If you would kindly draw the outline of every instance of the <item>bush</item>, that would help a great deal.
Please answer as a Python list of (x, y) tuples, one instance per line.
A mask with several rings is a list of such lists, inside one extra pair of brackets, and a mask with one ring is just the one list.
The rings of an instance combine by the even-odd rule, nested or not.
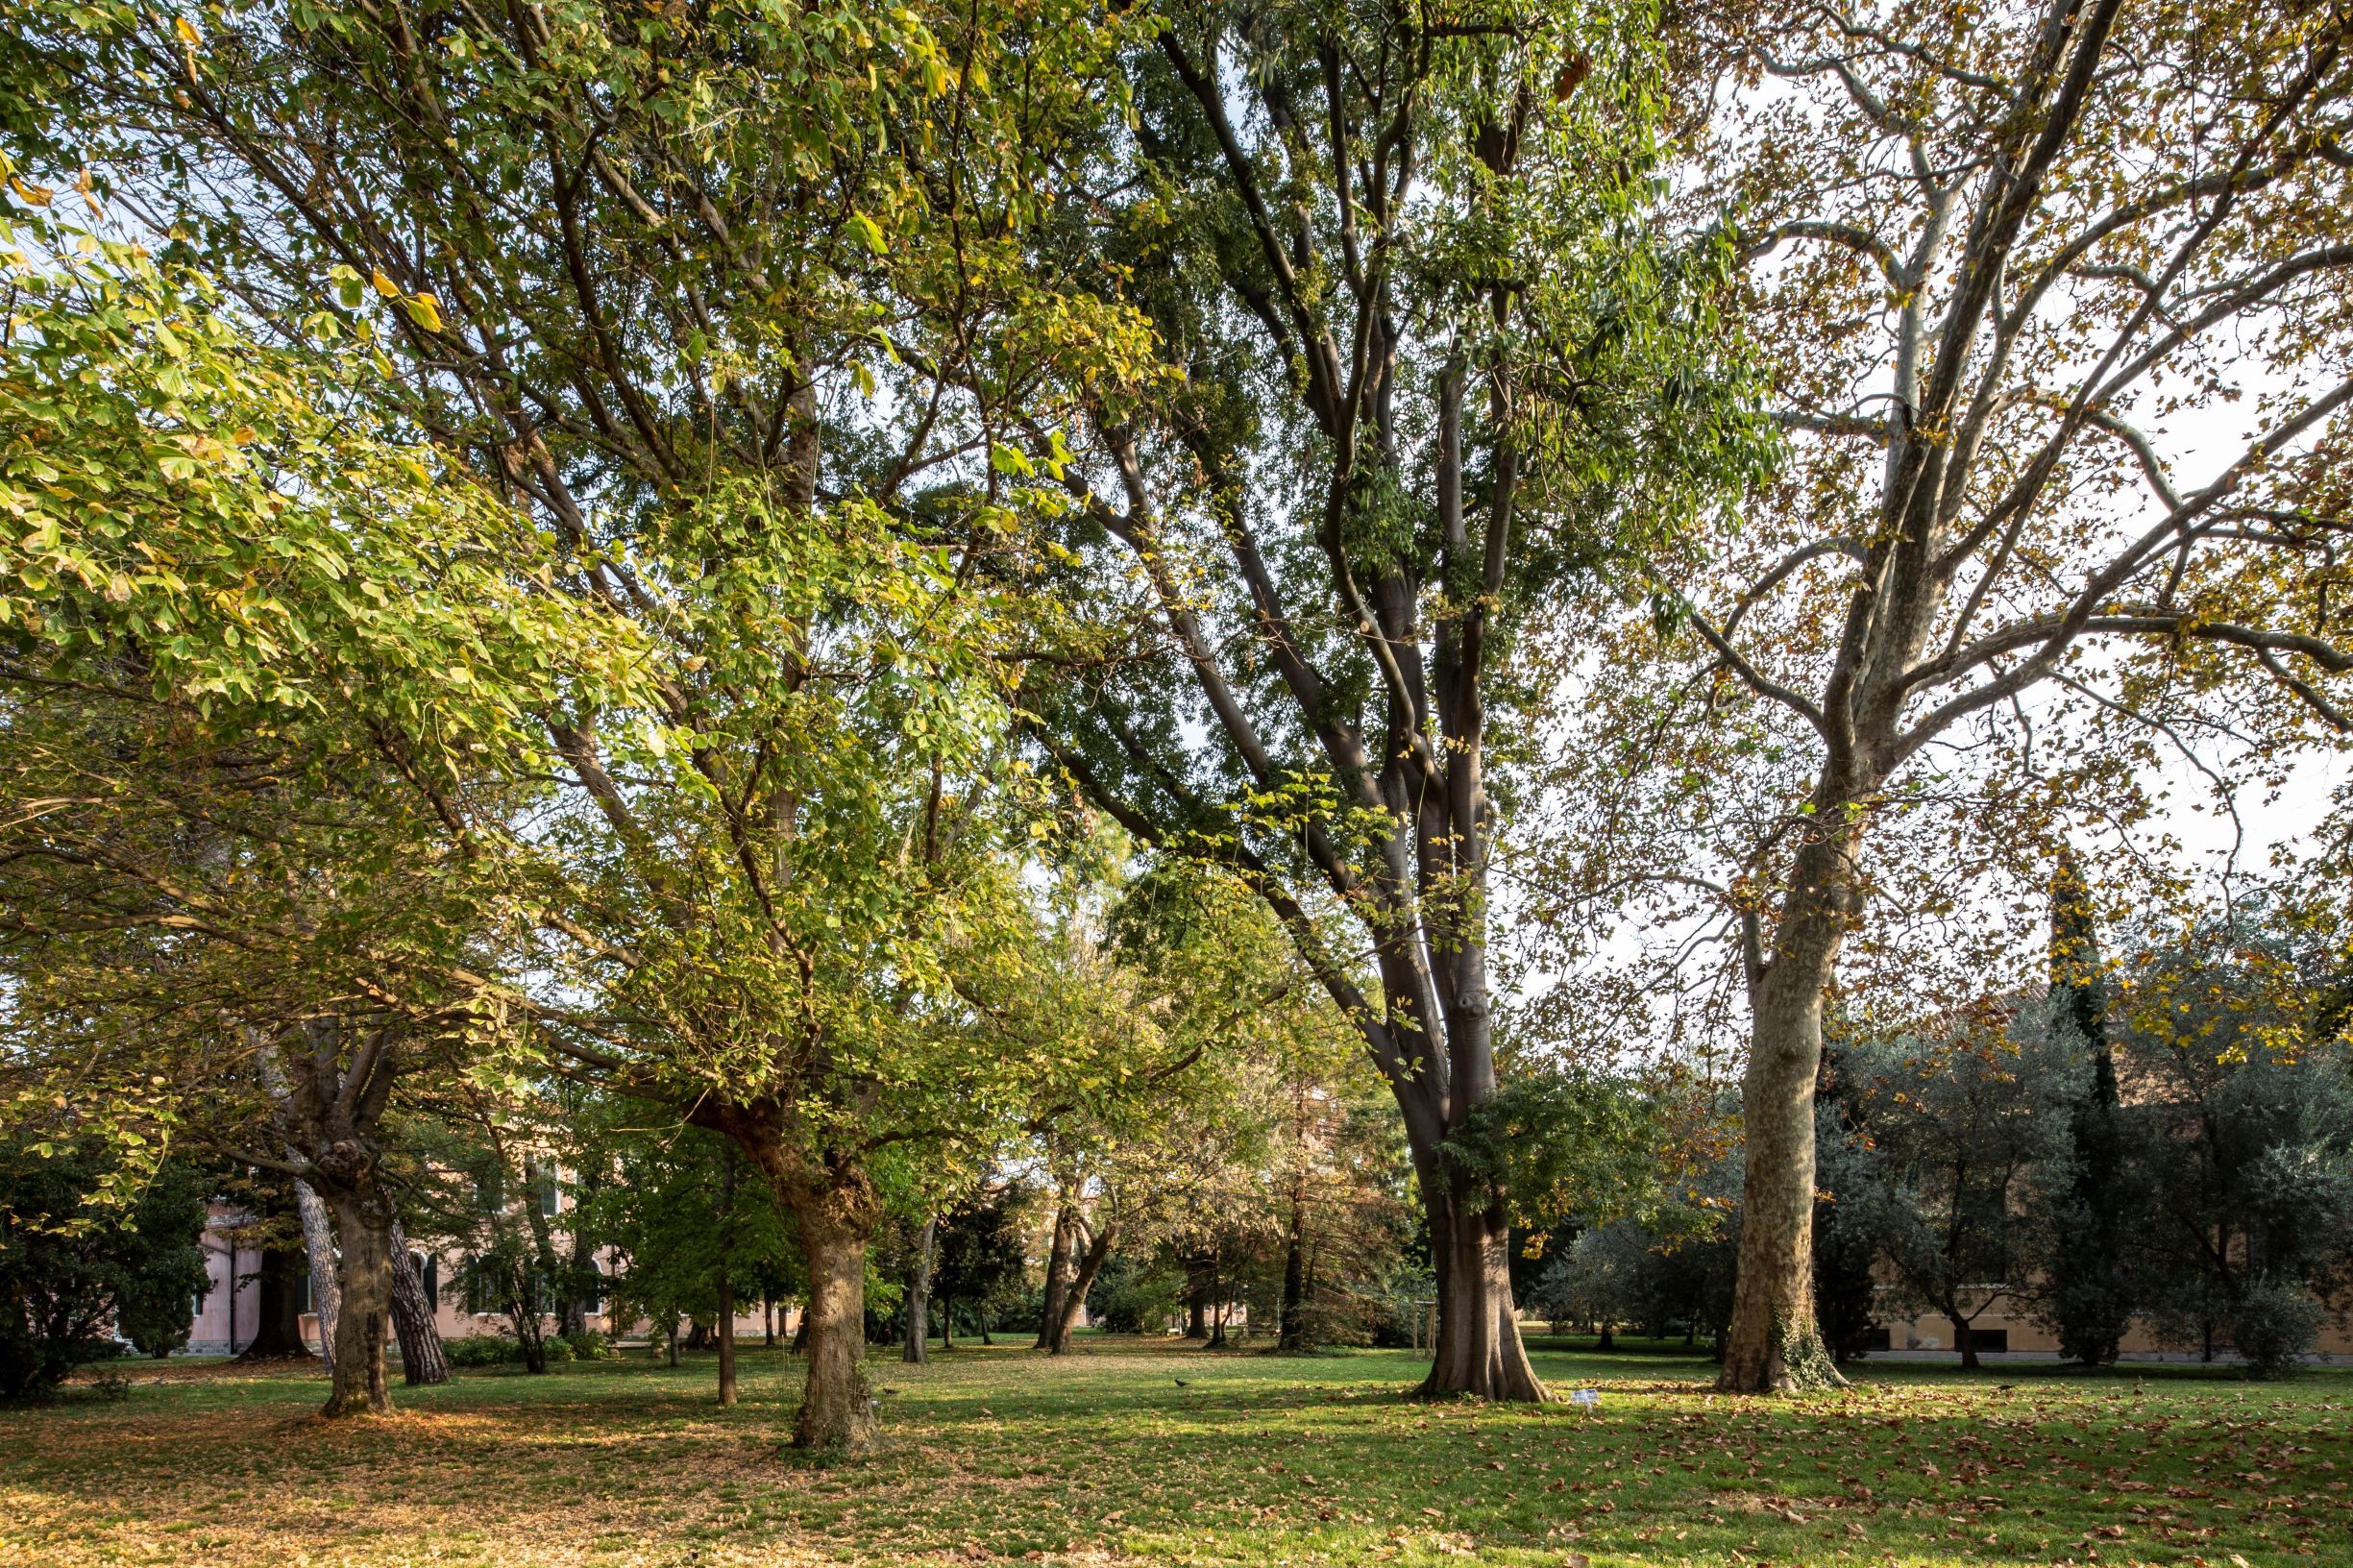
[[(542, 1340), (542, 1350), (544, 1360), (550, 1364), (573, 1361), (578, 1358), (576, 1346), (566, 1337), (550, 1335)], [(514, 1359), (518, 1360), (522, 1360), (521, 1347), (517, 1344)]]
[(193, 1171), (170, 1162), (135, 1188), (137, 1197), (123, 1205), (101, 1196), (117, 1164), (112, 1153), (93, 1139), (61, 1147), (23, 1140), (0, 1143), (0, 1401), (47, 1398), (74, 1365), (121, 1352), (112, 1331), (121, 1326), (151, 1351), (184, 1337), (189, 1302), (210, 1284), (199, 1239), (207, 1207), (207, 1187)]
[(620, 1353), (607, 1335), (601, 1332), (584, 1330), (566, 1336), (562, 1342), (567, 1345), (573, 1358), (581, 1360), (598, 1360), (620, 1358)]
[(2322, 1307), (2309, 1293), (2291, 1283), (2265, 1276), (2251, 1283), (2232, 1317), (2232, 1344), (2244, 1360), (2249, 1377), (2271, 1378), (2287, 1374), (2314, 1348), (2322, 1316)]
[(503, 1364), (518, 1358), (520, 1348), (515, 1340), (502, 1333), (470, 1335), (451, 1339), (445, 1342), (445, 1358), (453, 1367), (478, 1368)]

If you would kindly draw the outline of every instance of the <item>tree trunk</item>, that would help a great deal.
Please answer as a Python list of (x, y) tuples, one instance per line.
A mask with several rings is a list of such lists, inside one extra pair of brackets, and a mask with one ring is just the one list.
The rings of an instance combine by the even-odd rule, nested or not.
[(763, 1348), (771, 1350), (776, 1348), (776, 1303), (772, 1290), (763, 1288), (763, 1314), (764, 1334)]
[(1955, 1347), (1960, 1353), (1962, 1370), (1975, 1370), (1981, 1367), (1970, 1321), (1952, 1312), (1948, 1316), (1953, 1331)]
[(1198, 1261), (1189, 1269), (1187, 1300), (1187, 1323), (1184, 1337), (1189, 1340), (1206, 1340), (1208, 1331), (1209, 1286), (1202, 1277)]
[(303, 1230), (309, 1277), (312, 1311), (319, 1327), (321, 1358), (331, 1377), (336, 1363), (336, 1333), (338, 1317), (337, 1268), (333, 1232), (326, 1203), (309, 1184), (298, 1179), (293, 1184)]
[(719, 1403), (723, 1409), (734, 1406), (738, 1401), (735, 1322), (735, 1299), (732, 1274), (733, 1216), (738, 1171), (739, 1147), (732, 1139), (724, 1147), (720, 1220), (722, 1240), (718, 1286), (717, 1345), (719, 1356)]
[(864, 1289), (866, 1248), (873, 1215), (871, 1189), (860, 1175), (840, 1188), (803, 1197), (796, 1213), (809, 1275), (807, 1380), (792, 1443), (801, 1449), (858, 1450), (871, 1446), (877, 1432), (865, 1372)]
[(391, 1408), (386, 1372), (387, 1324), (392, 1303), (392, 1236), (394, 1217), (389, 1198), (371, 1180), (335, 1199), (335, 1215), (341, 1243), (331, 1395), (324, 1413), (331, 1417), (389, 1412)]
[(1277, 1344), (1278, 1354), (1301, 1354), (1308, 1348), (1304, 1310), (1306, 1293), (1304, 1194), (1296, 1184), (1291, 1194), (1290, 1220), (1287, 1241)]
[(735, 1302), (732, 1281), (723, 1267), (719, 1283), (719, 1309), (717, 1324), (718, 1368), (719, 1381), (718, 1401), (723, 1409), (738, 1404), (735, 1319)]
[(1113, 1221), (1096, 1234), (1078, 1262), (1076, 1271), (1065, 1295), (1062, 1313), (1053, 1323), (1049, 1354), (1062, 1355), (1067, 1352), (1072, 1331), (1083, 1317), (1087, 1296), (1118, 1234), (1119, 1225)]
[(404, 1234), (396, 1219), (390, 1231), (391, 1269), (391, 1312), (394, 1331), (401, 1349), (404, 1382), (410, 1385), (437, 1384), (449, 1381), (449, 1366), (430, 1300), (427, 1297), (419, 1272), (408, 1251)]
[(711, 1349), (714, 1344), (710, 1323), (699, 1317), (690, 1318), (689, 1329), (686, 1337), (686, 1348), (699, 1351)]
[(1439, 1159), (1416, 1159), (1425, 1192), (1438, 1303), (1436, 1343), (1431, 1370), (1418, 1391), (1425, 1398), (1467, 1393), (1501, 1401), (1538, 1402), (1549, 1397), (1528, 1360), (1519, 1331), (1509, 1274), (1510, 1244), (1507, 1212), (1488, 1190), (1444, 1169)]
[(680, 1363), (680, 1337), (676, 1321), (673, 1320), (666, 1326), (667, 1362), (670, 1367), (675, 1369)]
[(1614, 1335), (1614, 1323), (1605, 1319), (1600, 1326), (1600, 1331), (1597, 1346), (1598, 1352), (1610, 1352), (1615, 1350)]
[(952, 1335), (954, 1305), (952, 1296), (943, 1295), (940, 1301), (939, 1319), (943, 1352), (953, 1350)]
[(919, 1233), (914, 1274), (907, 1294), (902, 1351), (902, 1361), (920, 1365), (927, 1360), (929, 1330), (927, 1316), (938, 1222), (936, 1216), (926, 1220)]
[[(273, 1249), (261, 1251), (256, 1276), (256, 1294), (258, 1318), (253, 1337), (237, 1356), (239, 1360), (310, 1360), (310, 1351), (301, 1333), (299, 1288), (302, 1253), (288, 1249)], [(234, 1279), (231, 1285), (233, 1304)]]
[(1076, 1221), (1075, 1208), (1066, 1202), (1058, 1205), (1045, 1270), (1041, 1323), (1034, 1348), (1053, 1352), (1057, 1337), (1057, 1326), (1066, 1318), (1068, 1280)]
[(1770, 963), (1751, 951), (1752, 1047), (1742, 1090), (1746, 1163), (1740, 1245), (1733, 1308), (1718, 1386), (1728, 1392), (1786, 1392), (1845, 1385), (1822, 1341), (1813, 1300), (1812, 1221), (1815, 1188), (1815, 1099), (1821, 1054), (1824, 997), (1845, 930), (1856, 830), (1809, 838), (1797, 853)]
[(806, 1355), (809, 1335), (809, 1313), (807, 1300), (805, 1296), (797, 1319), (788, 1349), (788, 1354), (797, 1356)]

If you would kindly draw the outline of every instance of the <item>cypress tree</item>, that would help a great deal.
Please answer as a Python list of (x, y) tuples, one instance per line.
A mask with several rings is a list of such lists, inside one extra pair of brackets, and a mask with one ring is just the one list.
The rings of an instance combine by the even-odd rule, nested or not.
[(2050, 898), (2050, 1025), (2089, 1057), (2090, 1074), (2071, 1112), (2071, 1178), (2055, 1208), (2044, 1314), (2067, 1359), (2091, 1366), (2115, 1361), (2132, 1315), (2133, 1294), (2122, 1243), (2127, 1197), (2125, 1126), (2108, 1024), (2107, 991), (2088, 885), (2072, 851), (2063, 851), (2052, 879)]

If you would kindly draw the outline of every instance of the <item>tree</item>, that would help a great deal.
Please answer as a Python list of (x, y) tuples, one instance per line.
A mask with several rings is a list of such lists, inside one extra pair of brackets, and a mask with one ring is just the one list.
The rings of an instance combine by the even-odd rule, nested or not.
[(2283, 932), (2264, 929), (2260, 910), (2208, 921), (2139, 954), (2125, 980), (2119, 1042), (2137, 1085), (2135, 1160), (2148, 1221), (2134, 1227), (2132, 1266), (2145, 1283), (2141, 1306), (2166, 1338), (2212, 1350), (2225, 1334), (2260, 1372), (2282, 1371), (2310, 1348), (2325, 1296), (2341, 1295), (2353, 1256), (2353, 1076), (2343, 1034), (2315, 1039), (2308, 1032), (2326, 973)]
[(119, 1333), (147, 1354), (165, 1355), (185, 1340), (192, 1302), (210, 1285), (199, 1237), (206, 1218), (207, 1189), (198, 1174), (175, 1160), (149, 1171), (126, 1171), (105, 1140), (54, 1126), (14, 1129), (0, 1148), (0, 1402), (41, 1397), (56, 1387), (77, 1363), (98, 1358)]
[(2109, 1029), (2108, 992), (2087, 885), (2072, 855), (2062, 858), (2052, 881), (2051, 903), (2049, 1024), (2056, 1046), (2087, 1059), (2088, 1071), (2077, 1075), (2085, 1090), (2068, 1109), (2071, 1145), (2064, 1160), (2052, 1162), (2052, 1176), (2065, 1175), (2064, 1188), (2054, 1180), (2043, 1202), (2055, 1211), (2047, 1221), (2051, 1235), (2046, 1281), (2036, 1311), (2057, 1338), (2063, 1356), (2090, 1366), (2115, 1361), (2131, 1318), (2136, 1294), (2124, 1239), (2134, 1213), (2127, 1131)]
[(941, 1219), (938, 1235), (938, 1259), (933, 1279), (939, 1304), (942, 1349), (949, 1348), (958, 1302), (973, 1310), (976, 1330), (986, 1335), (990, 1311), (1006, 1298), (1027, 1274), (1027, 1230), (1023, 1214), (1030, 1195), (1018, 1185), (1008, 1184), (971, 1195)]
[(1826, 1165), (1839, 1175), (1834, 1197), (1842, 1227), (1872, 1237), (1895, 1275), (1887, 1300), (1947, 1316), (1965, 1369), (1980, 1365), (1970, 1325), (1997, 1303), (2026, 1298), (2037, 1282), (2043, 1256), (2020, 1219), (2032, 1175), (2064, 1150), (2067, 1080), (2054, 1066), (2038, 1018), (2003, 1034), (1984, 1025), (1960, 1028), (1942, 1038), (1860, 1041), (1842, 1049), (1836, 1069), (1855, 1141)]
[(1645, 1322), (1653, 1316), (1657, 1290), (1655, 1241), (1647, 1229), (1635, 1223), (1621, 1221), (1581, 1233), (1565, 1251), (1555, 1257), (1540, 1279), (1532, 1305), (1555, 1324), (1582, 1323), (1597, 1328), (1600, 1351), (1614, 1349), (1614, 1331), (1620, 1324)]
[(992, 582), (1027, 572), (1020, 508), (993, 436), (1005, 399), (1042, 415), (1072, 359), (1114, 380), (1132, 331), (1122, 313), (1031, 285), (1010, 244), (1055, 176), (1066, 121), (1117, 113), (1094, 17), (1077, 9), (869, 8), (841, 2), (817, 8), (593, 6), (557, 18), (531, 7), (488, 17), (457, 4), (367, 16), (265, 3), (212, 12), (196, 47), (166, 18), (129, 7), (12, 12), (12, 61), (71, 122), (49, 134), (96, 182), (224, 270), (257, 315), (331, 324), (389, 366), (372, 389), (479, 491), (526, 517), (553, 558), (492, 557), (559, 614), (627, 627), (646, 681), (628, 692), (570, 687), (533, 708), (534, 816), (414, 779), (446, 840), (508, 871), (521, 912), (502, 930), (498, 1001), (542, 1056), (729, 1136), (795, 1218), (809, 1274), (809, 1378), (795, 1434), (804, 1447), (858, 1446), (873, 1430), (861, 1374), (866, 1243), (882, 1214), (872, 1160), (910, 1141), (983, 1143), (1042, 1067), (993, 1047), (958, 997), (1026, 920), (1010, 823), (989, 815), (1006, 683), (1028, 638), (998, 617)]
[[(1694, 16), (1692, 92), (1715, 115), (1691, 191), (1695, 224), (1730, 223), (1748, 258), (1745, 329), (1768, 354), (1791, 462), (1712, 554), (1652, 554), (1658, 594), (1614, 652), (1594, 657), (1597, 727), (1560, 746), (1615, 813), (1608, 859), (1584, 884), (1684, 889), (1686, 908), (1730, 920), (1747, 1017), (1743, 1266), (1723, 1386), (1753, 1392), (1834, 1384), (1810, 1300), (1816, 1081), (1826, 998), (1844, 950), (1900, 911), (1930, 931), (1988, 865), (2027, 874), (2060, 819), (2125, 799), (2133, 752), (2207, 694), (2235, 689), (2267, 756), (2347, 719), (2334, 682), (2353, 667), (2343, 606), (2321, 586), (2342, 532), (2344, 312), (2346, 171), (2338, 155), (2343, 17), (2107, 0), (1923, 7), (1792, 2)], [(1909, 812), (1923, 827), (1955, 797), (1953, 845), (1921, 860), (1871, 850)], [(1672, 674), (1633, 650), (1672, 650)]]
[[(1514, 1325), (1504, 1200), (1443, 1155), (1498, 1083), (1488, 956), (1493, 758), (1518, 714), (1507, 666), (1521, 612), (1582, 568), (1603, 566), (1684, 524), (1762, 445), (1709, 372), (1722, 253), (1654, 245), (1642, 218), (1654, 170), (1657, 67), (1647, 7), (1575, 12), (1506, 0), (1458, 22), (1383, 3), (1283, 10), (1168, 0), (1127, 62), (1137, 81), (1134, 132), (1106, 137), (1090, 191), (1038, 239), (1054, 273), (1090, 276), (1149, 317), (1166, 375), (1091, 395), (1075, 461), (1057, 468), (1074, 500), (1066, 581), (1110, 647), (1035, 673), (1032, 738), (1087, 796), (1161, 855), (1217, 865), (1267, 902), (1391, 1088), (1419, 1181), (1441, 1298), (1438, 1351), (1425, 1391), (1540, 1399)], [(1063, 437), (1033, 420), (1033, 464)]]

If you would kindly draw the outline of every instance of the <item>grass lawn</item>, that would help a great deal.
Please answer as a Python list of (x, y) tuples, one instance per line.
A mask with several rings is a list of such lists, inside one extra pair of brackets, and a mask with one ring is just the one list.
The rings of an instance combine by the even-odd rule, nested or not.
[(718, 1565), (856, 1562), (1546, 1565), (2183, 1563), (2226, 1567), (2353, 1562), (2353, 1372), (2319, 1371), (2272, 1386), (2170, 1368), (2087, 1378), (2022, 1368), (1970, 1377), (1920, 1366), (1868, 1368), (1851, 1393), (1769, 1405), (1712, 1396), (1703, 1360), (1665, 1354), (1605, 1357), (1539, 1348), (1538, 1368), (1557, 1388), (1599, 1387), (1599, 1410), (1416, 1406), (1395, 1397), (1420, 1364), (1409, 1352), (1364, 1352), (1307, 1360), (1085, 1340), (1077, 1355), (1052, 1361), (1017, 1348), (961, 1349), (924, 1368), (874, 1361), (888, 1440), (875, 1457), (813, 1468), (781, 1448), (797, 1372), (781, 1353), (748, 1352), (743, 1407), (719, 1411), (707, 1357), (674, 1372), (644, 1355), (532, 1378), (500, 1369), (397, 1395), (403, 1409), (388, 1421), (329, 1425), (311, 1418), (325, 1388), (318, 1378), (194, 1367), (109, 1404), (84, 1393), (49, 1408), (0, 1413), (0, 1564), (409, 1565)]

